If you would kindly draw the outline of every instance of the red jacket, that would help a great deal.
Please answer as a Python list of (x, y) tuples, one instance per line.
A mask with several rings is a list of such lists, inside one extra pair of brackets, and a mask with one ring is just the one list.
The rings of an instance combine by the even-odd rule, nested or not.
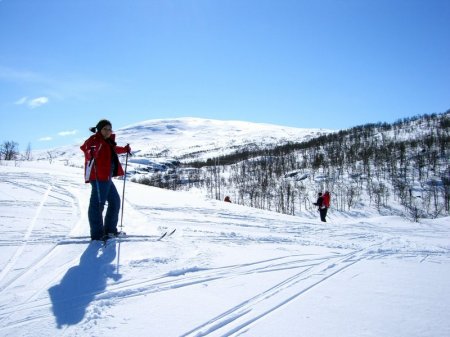
[[(97, 133), (88, 138), (80, 148), (85, 153), (85, 182), (95, 181), (97, 179), (100, 181), (108, 181), (113, 176), (123, 176), (124, 172), (120, 163), (117, 157), (117, 154), (127, 153), (128, 148), (124, 147), (116, 146), (115, 139), (115, 134), (111, 134), (110, 138), (106, 141), (99, 131)], [(94, 160), (91, 160), (93, 155), (95, 162), (95, 167), (94, 164)], [(116, 168), (112, 171), (113, 164)]]
[(327, 190), (323, 196), (323, 205), (327, 208), (331, 207), (330, 206), (330, 194)]

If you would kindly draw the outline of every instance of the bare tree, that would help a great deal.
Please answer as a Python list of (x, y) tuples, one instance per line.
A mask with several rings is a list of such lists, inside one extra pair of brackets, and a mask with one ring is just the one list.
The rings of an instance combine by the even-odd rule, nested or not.
[(1, 158), (5, 160), (16, 160), (19, 154), (18, 148), (19, 144), (17, 142), (11, 141), (5, 141), (1, 146), (0, 148)]
[(28, 144), (27, 148), (25, 152), (24, 159), (28, 161), (32, 160), (32, 154), (31, 147), (31, 143), (28, 143)]

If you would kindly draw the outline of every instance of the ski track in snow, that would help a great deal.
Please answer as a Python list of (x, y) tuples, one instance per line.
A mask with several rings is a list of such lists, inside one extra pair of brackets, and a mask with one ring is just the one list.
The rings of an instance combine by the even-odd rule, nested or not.
[[(258, 294), (231, 308), (220, 315), (209, 320), (203, 324), (181, 335), (181, 337), (224, 336), (232, 336), (237, 335), (248, 326), (269, 315), (276, 310), (281, 308), (305, 293), (346, 269), (368, 257), (370, 252), (376, 245), (367, 249), (359, 250), (342, 255), (323, 257), (316, 260), (295, 257), (291, 256), (278, 259), (276, 260), (283, 260), (288, 259), (288, 262), (270, 263), (266, 266), (246, 271), (239, 271), (238, 274), (255, 273), (263, 273), (277, 271), (284, 269), (293, 269), (299, 272), (293, 275), (263, 292)], [(232, 277), (238, 275), (234, 272), (230, 273), (228, 271), (224, 277)], [(218, 277), (217, 272), (213, 276)]]
[(25, 248), (27, 242), (35, 225), (37, 219), (39, 215), (40, 215), (44, 205), (51, 191), (52, 187), (53, 186), (49, 186), (47, 190), (45, 192), (41, 202), (38, 207), (35, 215), (27, 229), (24, 238), (24, 242), (19, 247), (16, 251), (16, 252), (9, 262), (4, 268), (0, 274), (0, 283), (3, 279), (14, 265), (16, 262), (18, 258), (22, 253)]
[[(207, 336), (221, 329), (228, 330), (220, 333), (223, 336), (230, 336), (240, 331), (249, 325), (266, 316), (285, 305), (307, 291), (318, 285), (339, 272), (359, 261), (359, 259), (351, 260), (351, 257), (355, 257), (356, 252), (348, 255), (342, 258), (330, 258), (316, 264), (293, 267), (302, 270), (293, 276), (275, 285), (271, 288), (255, 296), (250, 298), (220, 315), (211, 319), (200, 326), (182, 335), (182, 337), (197, 336)], [(295, 287), (294, 294), (283, 295), (283, 291)], [(266, 308), (265, 302), (271, 301), (268, 308)], [(244, 321), (235, 323), (239, 319)], [(261, 272), (270, 272), (270, 270), (266, 270)]]
[[(275, 221), (277, 215), (265, 213), (268, 219), (263, 225), (251, 213), (247, 216), (225, 209), (212, 213), (213, 209), (200, 209), (187, 205), (174, 209), (164, 203), (146, 206), (127, 196), (125, 206), (128, 217), (141, 224), (149, 219), (165, 228), (176, 225), (177, 233), (165, 241), (157, 242), (158, 234), (130, 236), (105, 247), (89, 242), (89, 237), (80, 233), (87, 230), (85, 213), (87, 191), (82, 196), (74, 190), (80, 187), (77, 181), (41, 173), (6, 173), (6, 177), (0, 183), (6, 194), (0, 202), (1, 209), (14, 208), (24, 211), (24, 222), (29, 224), (17, 229), (6, 239), (0, 240), (0, 248), (8, 249), (10, 257), (4, 262), (0, 275), (0, 335), (9, 336), (17, 329), (23, 329), (41, 321), (52, 322), (55, 313), (52, 309), (74, 300), (73, 308), (84, 313), (80, 321), (95, 326), (95, 321), (103, 317), (105, 309), (136, 297), (141, 298), (150, 295), (250, 276), (286, 273), (263, 290), (253, 294), (228, 307), (224, 307), (222, 312), (180, 332), (179, 337), (224, 336), (237, 336), (247, 331), (250, 326), (266, 318), (340, 273), (365, 260), (380, 259), (390, 256), (419, 258), (421, 264), (431, 256), (450, 256), (447, 245), (421, 248), (408, 241), (416, 235), (435, 237), (448, 233), (442, 228), (424, 227), (412, 229), (408, 239), (401, 236), (409, 230), (374, 227), (372, 222), (319, 228), (315, 220), (302, 224), (296, 219)], [(104, 278), (88, 291), (50, 300), (48, 295), (69, 276), (69, 271), (82, 267), (85, 258), (103, 258)], [(272, 258), (234, 264), (214, 264), (214, 257), (201, 252), (206, 245), (225, 245), (246, 246), (254, 243), (272, 245), (284, 253)], [(164, 256), (146, 256), (121, 264), (121, 251), (132, 244), (148, 247), (156, 246), (168, 253)], [(298, 245), (324, 247), (328, 251), (321, 254), (298, 253)], [(60, 336), (69, 335), (74, 326), (63, 322), (57, 331)], [(139, 278), (126, 278), (126, 271), (135, 270)], [(7, 225), (11, 215), (0, 215), (1, 224)], [(168, 214), (179, 214), (169, 223), (163, 221)], [(21, 193), (34, 196), (32, 200), (17, 198)], [(41, 248), (30, 259), (28, 251), (37, 247)], [(155, 270), (143, 273), (151, 264)], [(23, 285), (32, 285), (23, 291)], [(48, 224), (51, 218), (56, 224)], [(121, 275), (119, 269), (126, 270)]]

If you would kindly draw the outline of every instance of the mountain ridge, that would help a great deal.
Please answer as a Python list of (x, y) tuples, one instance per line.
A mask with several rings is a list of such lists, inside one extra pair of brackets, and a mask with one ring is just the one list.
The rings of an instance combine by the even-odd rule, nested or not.
[[(183, 118), (155, 119), (144, 121), (126, 126), (117, 130), (118, 139), (135, 138), (133, 147), (141, 151), (140, 155), (153, 155), (157, 152), (164, 152), (166, 156), (170, 156), (178, 158), (182, 157), (186, 158), (190, 155), (204, 159), (231, 152), (238, 147), (253, 145), (262, 146), (273, 146), (292, 141), (296, 142), (315, 137), (321, 134), (335, 132), (331, 130), (321, 129), (298, 128), (273, 124), (248, 122), (244, 121), (210, 119), (191, 117), (181, 117)], [(147, 148), (147, 152), (142, 150)]]
[[(335, 132), (335, 130), (324, 129), (298, 128), (273, 124), (231, 120), (222, 120), (191, 117), (179, 117), (181, 118), (151, 119), (121, 127), (115, 130), (117, 144), (129, 143), (134, 153), (141, 157), (160, 157), (181, 158), (185, 159), (189, 157), (193, 160), (205, 159), (232, 153), (241, 147), (270, 147), (291, 142), (297, 142), (309, 139), (325, 134)], [(73, 165), (78, 165), (72, 160), (83, 156), (79, 148), (82, 143), (46, 150), (39, 150), (33, 151), (34, 157), (40, 160), (50, 159), (68, 161)]]

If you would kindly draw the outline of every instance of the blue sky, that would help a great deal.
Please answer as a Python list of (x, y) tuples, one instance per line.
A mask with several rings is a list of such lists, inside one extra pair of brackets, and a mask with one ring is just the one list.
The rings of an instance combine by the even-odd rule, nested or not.
[(18, 142), (22, 151), (30, 143), (33, 150), (77, 143), (90, 135), (88, 128), (102, 118), (109, 118), (115, 128), (149, 119), (180, 117), (196, 117), (269, 123), (296, 127), (340, 129), (377, 121), (392, 122), (404, 117), (427, 113), (442, 112), (450, 109), (450, 0), (156, 0), (0, 0), (0, 142), (12, 140)]

